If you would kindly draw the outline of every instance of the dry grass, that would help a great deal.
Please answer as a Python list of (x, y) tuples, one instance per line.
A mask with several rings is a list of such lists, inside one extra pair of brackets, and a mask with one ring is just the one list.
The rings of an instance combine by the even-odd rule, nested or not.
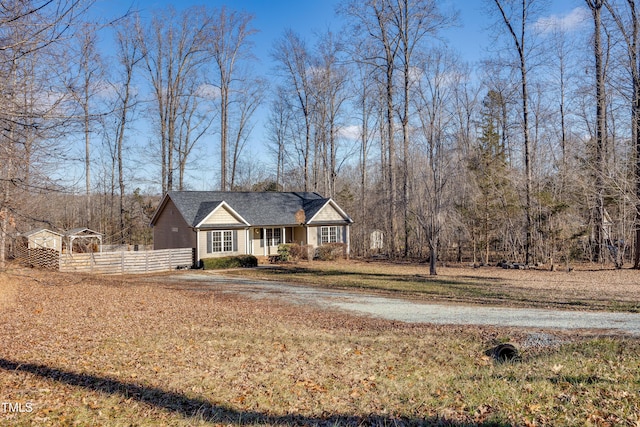
[(7, 309), (15, 303), (15, 299), (17, 294), (17, 284), (14, 279), (9, 277), (5, 274), (0, 273), (0, 310)]
[(329, 287), (376, 290), (402, 293), (411, 298), (456, 301), (485, 304), (538, 307), (553, 307), (640, 312), (640, 272), (631, 269), (611, 270), (595, 269), (591, 266), (584, 266), (573, 271), (511, 270), (496, 268), (439, 267), (437, 276), (428, 276), (428, 266), (416, 264), (395, 264), (383, 262), (344, 261), (339, 263), (309, 262), (277, 266), (271, 269), (247, 270), (237, 270), (234, 274), (312, 284)]
[[(0, 402), (22, 405), (23, 413), (7, 411), (0, 403), (0, 425), (149, 425), (391, 425), (414, 424), (466, 426), (477, 425), (639, 425), (640, 343), (632, 339), (575, 336), (509, 329), (465, 327), (419, 326), (364, 318), (279, 303), (236, 298), (190, 284), (165, 284), (159, 275), (154, 283), (133, 278), (107, 278), (14, 270), (0, 281), (0, 296), (13, 287), (12, 296), (0, 311)], [(507, 339), (524, 350), (521, 362), (496, 365), (483, 351)]]

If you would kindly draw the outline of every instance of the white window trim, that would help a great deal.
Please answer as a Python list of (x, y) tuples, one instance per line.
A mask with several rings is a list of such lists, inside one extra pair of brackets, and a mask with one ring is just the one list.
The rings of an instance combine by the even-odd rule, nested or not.
[(210, 254), (227, 253), (236, 252), (237, 248), (233, 247), (235, 242), (232, 230), (212, 230), (207, 232), (206, 254)]
[(277, 246), (281, 244), (282, 242), (282, 229), (280, 228), (266, 228), (266, 240), (267, 246)]
[(320, 244), (335, 243), (340, 243), (342, 240), (340, 235), (341, 227), (337, 226), (321, 226), (321, 240)]

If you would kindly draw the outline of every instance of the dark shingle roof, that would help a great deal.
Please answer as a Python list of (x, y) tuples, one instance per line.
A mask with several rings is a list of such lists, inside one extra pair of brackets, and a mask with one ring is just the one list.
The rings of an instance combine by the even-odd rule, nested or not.
[[(230, 206), (233, 210), (251, 225), (258, 226), (280, 226), (297, 224), (295, 215), (299, 210), (304, 209), (306, 221), (310, 220), (329, 200), (316, 193), (308, 192), (228, 192), (206, 191), (172, 191), (167, 194), (174, 203), (186, 221), (192, 226), (197, 226), (217, 207), (224, 202)], [(350, 222), (349, 218), (346, 222)]]
[(315, 215), (325, 206), (329, 199), (311, 199), (305, 201), (304, 206), (305, 213), (307, 222)]
[(217, 207), (222, 204), (222, 201), (210, 201), (212, 202), (204, 201), (206, 202), (201, 202), (197, 213), (191, 225), (195, 225), (199, 224)]

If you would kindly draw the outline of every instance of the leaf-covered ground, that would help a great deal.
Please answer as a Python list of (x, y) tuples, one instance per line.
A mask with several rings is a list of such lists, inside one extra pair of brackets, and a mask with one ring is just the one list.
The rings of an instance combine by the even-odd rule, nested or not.
[[(383, 321), (266, 301), (251, 300), (220, 294), (191, 283), (163, 283), (162, 276), (150, 279), (69, 275), (16, 269), (0, 276), (0, 425), (114, 425), (386, 425), (640, 425), (640, 344), (636, 339), (617, 337), (572, 336), (555, 332), (415, 325)], [(507, 340), (521, 349), (521, 360), (499, 365), (484, 353), (488, 349)]]

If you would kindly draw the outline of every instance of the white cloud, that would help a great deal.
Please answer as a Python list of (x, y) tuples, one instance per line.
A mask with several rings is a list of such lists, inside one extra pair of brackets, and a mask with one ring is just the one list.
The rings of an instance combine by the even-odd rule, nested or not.
[(197, 90), (197, 94), (203, 98), (210, 100), (215, 100), (220, 98), (220, 88), (210, 84), (201, 84)]
[(545, 17), (539, 19), (534, 25), (535, 30), (541, 34), (549, 34), (555, 30), (559, 30), (565, 32), (571, 32), (579, 29), (590, 19), (590, 13), (585, 7), (577, 7), (563, 15), (552, 15)]
[(339, 136), (348, 140), (356, 141), (360, 139), (361, 135), (361, 127), (357, 125), (346, 125), (348, 126), (341, 127), (338, 132)]

